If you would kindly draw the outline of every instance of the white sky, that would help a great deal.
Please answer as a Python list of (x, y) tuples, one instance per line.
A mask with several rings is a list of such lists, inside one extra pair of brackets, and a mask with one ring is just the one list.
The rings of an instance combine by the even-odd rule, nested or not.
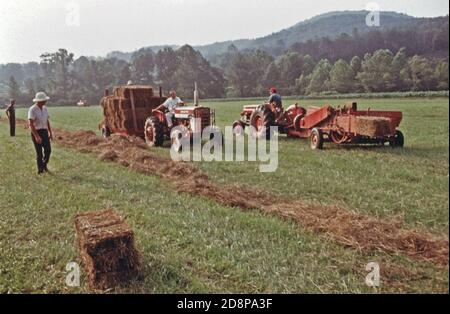
[[(0, 63), (38, 61), (41, 53), (48, 51), (55, 51), (59, 48), (65, 48), (74, 53), (76, 57), (81, 55), (94, 56), (103, 56), (112, 50), (131, 51), (145, 46), (163, 44), (204, 44), (232, 39), (260, 37), (282, 29), (319, 14), (331, 11), (354, 10), (364, 10), (369, 0), (206, 0), (0, 0)], [(402, 12), (413, 16), (428, 17), (447, 15), (449, 11), (449, 4), (447, 0), (377, 0), (381, 10)], [(73, 25), (77, 20), (77, 4), (79, 8), (79, 25)]]

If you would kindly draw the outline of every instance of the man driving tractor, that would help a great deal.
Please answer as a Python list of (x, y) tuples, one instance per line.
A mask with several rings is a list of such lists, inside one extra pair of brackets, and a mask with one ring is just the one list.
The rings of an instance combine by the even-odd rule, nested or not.
[(270, 92), (270, 96), (268, 100), (268, 103), (272, 106), (275, 117), (276, 122), (281, 122), (279, 121), (283, 119), (283, 114), (282, 100), (281, 96), (277, 93), (277, 89), (275, 87), (271, 87), (269, 91)]
[(177, 91), (174, 90), (170, 91), (170, 97), (162, 104), (155, 109), (160, 111), (164, 108), (168, 110), (169, 111), (165, 114), (167, 122), (168, 127), (170, 128), (173, 126), (172, 117), (173, 119), (175, 109), (180, 106), (184, 105), (184, 103), (178, 96), (177, 98), (176, 92)]
[(282, 100), (281, 96), (277, 93), (277, 89), (275, 87), (271, 87), (269, 91), (270, 92), (270, 96), (268, 100), (268, 103), (273, 105), (273, 106), (281, 109), (282, 107)]

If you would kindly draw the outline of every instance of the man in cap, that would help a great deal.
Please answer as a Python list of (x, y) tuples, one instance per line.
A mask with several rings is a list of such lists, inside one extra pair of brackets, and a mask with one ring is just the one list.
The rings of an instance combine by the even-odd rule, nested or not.
[(170, 128), (174, 125), (173, 124), (172, 119), (174, 115), (174, 110), (181, 105), (185, 105), (184, 104), (180, 98), (179, 98), (174, 90), (170, 91), (170, 97), (162, 104), (155, 109), (156, 110), (161, 110), (164, 108), (168, 110), (166, 114), (166, 118), (169, 129)]
[(11, 98), (10, 102), (5, 111), (7, 116), (9, 120), (10, 130), (10, 136), (13, 137), (15, 136), (16, 123), (15, 108), (15, 100)]
[(36, 157), (38, 170), (38, 174), (42, 174), (44, 172), (48, 172), (47, 166), (50, 159), (52, 134), (47, 107), (45, 106), (49, 98), (44, 92), (38, 92), (33, 100), (34, 105), (29, 108), (28, 114), (29, 126), (32, 134), (31, 135), (36, 152)]
[(277, 89), (274, 87), (273, 87), (269, 89), (270, 95), (268, 102), (268, 103), (273, 105), (273, 106), (281, 109), (282, 107), (282, 100), (281, 96), (277, 93)]

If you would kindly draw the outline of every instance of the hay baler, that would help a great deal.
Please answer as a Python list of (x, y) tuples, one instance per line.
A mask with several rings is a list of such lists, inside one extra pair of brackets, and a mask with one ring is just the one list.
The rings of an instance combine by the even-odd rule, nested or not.
[(310, 138), (312, 149), (323, 149), (323, 142), (332, 142), (336, 144), (375, 144), (382, 145), (387, 143), (395, 147), (402, 147), (404, 143), (404, 136), (398, 128), (402, 119), (402, 112), (396, 111), (375, 111), (370, 109), (358, 111), (356, 102), (342, 107), (335, 108), (328, 105), (321, 107), (311, 107), (306, 109), (296, 104), (289, 107), (284, 111), (269, 104), (244, 106), (240, 120), (234, 122), (233, 127), (237, 128), (237, 133), (241, 133), (245, 127), (251, 125), (256, 137), (271, 137), (269, 126), (278, 126), (279, 132), (289, 137)]

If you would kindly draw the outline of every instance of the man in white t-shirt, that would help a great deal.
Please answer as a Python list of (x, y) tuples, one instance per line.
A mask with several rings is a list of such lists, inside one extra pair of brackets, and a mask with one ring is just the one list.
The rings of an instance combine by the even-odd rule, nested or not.
[(50, 159), (51, 151), (51, 146), (52, 132), (49, 120), (49, 116), (47, 108), (45, 105), (49, 98), (44, 92), (38, 92), (33, 100), (35, 104), (29, 108), (28, 114), (29, 126), (30, 127), (32, 140), (36, 151), (36, 157), (38, 170), (38, 174), (42, 174), (44, 172), (48, 172), (47, 166)]
[(170, 97), (162, 104), (155, 109), (156, 110), (161, 110), (164, 108), (168, 110), (166, 114), (166, 118), (169, 129), (170, 128), (174, 125), (173, 124), (172, 119), (174, 115), (174, 110), (178, 107), (184, 105), (183, 101), (178, 97), (177, 97), (176, 93), (173, 89), (170, 93)]

